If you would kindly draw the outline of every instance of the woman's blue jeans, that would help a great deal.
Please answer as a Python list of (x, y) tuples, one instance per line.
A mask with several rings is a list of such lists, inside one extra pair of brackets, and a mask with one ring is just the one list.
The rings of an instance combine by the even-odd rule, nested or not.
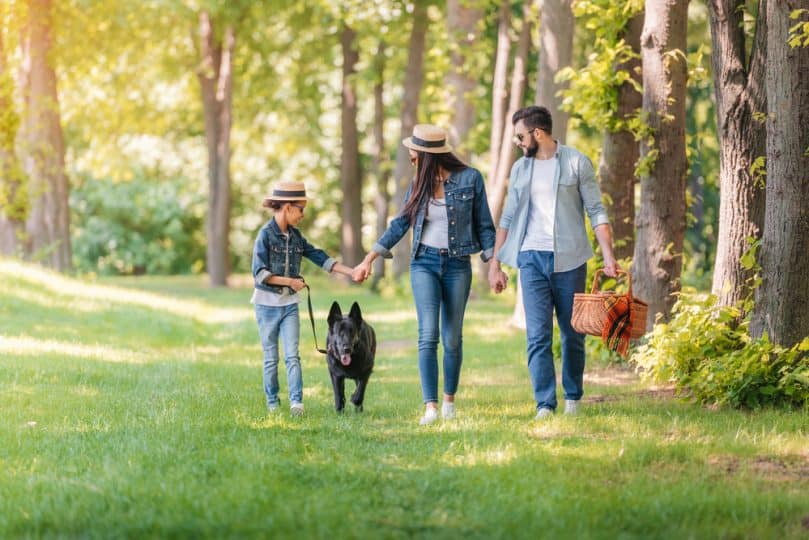
[(584, 291), (586, 276), (586, 264), (567, 272), (553, 272), (554, 262), (553, 252), (539, 251), (524, 251), (519, 253), (517, 261), (520, 272), (520, 279), (526, 316), (528, 368), (538, 409), (547, 408), (555, 410), (557, 405), (555, 372), (552, 349), (553, 331), (553, 313), (555, 308), (561, 339), (562, 361), (562, 384), (566, 400), (579, 400), (583, 394), (583, 374), (585, 363), (584, 335), (576, 332), (571, 325), (572, 310), (574, 294)]
[(283, 345), (289, 391), (289, 403), (302, 403), (302, 377), (299, 353), (299, 315), (298, 304), (292, 304), (287, 306), (279, 307), (256, 305), (255, 310), (261, 344), (263, 351), (263, 379), (264, 389), (268, 406), (278, 405), (279, 399), (278, 366), (279, 356), (279, 349), (278, 344), (279, 336)]
[(445, 250), (424, 246), (420, 246), (410, 265), (411, 284), (416, 306), (418, 321), (418, 362), (424, 403), (438, 401), (438, 379), (437, 348), (439, 337), (439, 316), (441, 338), (444, 351), (443, 366), (445, 394), (454, 395), (457, 391), (462, 360), (462, 327), (465, 309), (470, 291), (472, 275), (470, 257), (450, 257)]

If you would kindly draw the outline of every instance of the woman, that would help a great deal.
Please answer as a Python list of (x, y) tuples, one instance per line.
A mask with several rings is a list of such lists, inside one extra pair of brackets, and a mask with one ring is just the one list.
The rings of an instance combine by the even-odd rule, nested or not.
[(441, 414), (445, 420), (455, 417), (454, 399), (457, 390), (462, 359), (462, 324), (472, 278), (470, 255), (482, 251), (482, 259), (487, 262), (492, 256), (495, 239), (495, 231), (488, 204), (482, 176), (479, 171), (464, 164), (452, 152), (446, 141), (446, 132), (437, 126), (422, 124), (414, 127), (413, 135), (402, 142), (409, 149), (411, 161), (416, 167), (415, 177), (406, 195), (403, 208), (365, 258), (354, 270), (353, 277), (355, 281), (366, 279), (370, 274), (372, 261), (380, 255), (386, 258), (392, 257), (390, 250), (401, 240), (412, 225), (414, 233), (410, 267), (411, 282), (418, 318), (418, 362), (425, 408), (420, 425), (435, 423), (439, 417), (437, 402), (438, 373), (437, 356), (439, 321), (443, 348), (444, 393)]

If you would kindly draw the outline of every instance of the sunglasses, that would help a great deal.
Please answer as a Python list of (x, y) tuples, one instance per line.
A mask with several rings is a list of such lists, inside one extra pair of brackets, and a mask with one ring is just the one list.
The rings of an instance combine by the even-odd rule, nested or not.
[(304, 212), (305, 207), (301, 205), (295, 204), (290, 203), (290, 206), (297, 208), (300, 212), (302, 215)]
[(515, 143), (519, 143), (523, 142), (523, 138), (528, 136), (530, 132), (531, 133), (541, 128), (532, 128), (534, 129), (527, 131), (529, 132), (515, 134), (514, 139), (513, 139)]

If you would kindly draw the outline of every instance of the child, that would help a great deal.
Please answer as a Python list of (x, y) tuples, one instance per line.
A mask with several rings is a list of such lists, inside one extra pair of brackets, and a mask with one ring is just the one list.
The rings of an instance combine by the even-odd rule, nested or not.
[(263, 206), (274, 210), (274, 216), (260, 229), (254, 245), (252, 265), (255, 287), (251, 301), (255, 306), (256, 317), (263, 354), (263, 381), (269, 412), (277, 411), (279, 406), (278, 362), (279, 358), (278, 339), (282, 341), (287, 374), (291, 415), (299, 416), (304, 413), (300, 359), (298, 351), (300, 326), (298, 304), (300, 300), (298, 293), (304, 286), (304, 281), (300, 276), (301, 260), (304, 256), (328, 272), (337, 272), (351, 277), (352, 269), (338, 262), (323, 251), (309, 244), (296, 227), (303, 218), (307, 200), (305, 186), (302, 182), (280, 182), (274, 188), (271, 196), (264, 199)]

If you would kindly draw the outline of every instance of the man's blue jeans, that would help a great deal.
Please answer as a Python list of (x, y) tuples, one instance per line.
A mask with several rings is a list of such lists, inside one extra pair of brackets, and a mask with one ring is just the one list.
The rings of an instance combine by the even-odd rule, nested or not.
[(256, 305), (255, 310), (263, 353), (263, 379), (264, 389), (268, 406), (278, 405), (279, 399), (278, 366), (279, 356), (279, 349), (278, 345), (279, 335), (283, 345), (289, 391), (289, 403), (302, 403), (302, 378), (299, 353), (299, 316), (298, 303), (281, 307), (275, 307)]
[(576, 332), (571, 325), (572, 310), (574, 294), (585, 290), (586, 264), (566, 272), (553, 272), (554, 260), (553, 252), (541, 251), (522, 251), (517, 258), (526, 316), (528, 367), (538, 408), (557, 409), (556, 382), (552, 348), (553, 330), (553, 312), (555, 308), (561, 338), (562, 360), (562, 383), (566, 400), (579, 400), (583, 394), (583, 374), (585, 362), (584, 335)]
[(462, 327), (465, 309), (470, 291), (472, 275), (470, 257), (449, 257), (445, 250), (420, 245), (415, 258), (411, 260), (410, 270), (411, 284), (416, 306), (418, 321), (418, 362), (424, 403), (438, 402), (438, 378), (437, 349), (439, 334), (439, 315), (441, 321), (440, 330), (444, 353), (443, 366), (445, 394), (454, 395), (457, 390), (462, 362)]

